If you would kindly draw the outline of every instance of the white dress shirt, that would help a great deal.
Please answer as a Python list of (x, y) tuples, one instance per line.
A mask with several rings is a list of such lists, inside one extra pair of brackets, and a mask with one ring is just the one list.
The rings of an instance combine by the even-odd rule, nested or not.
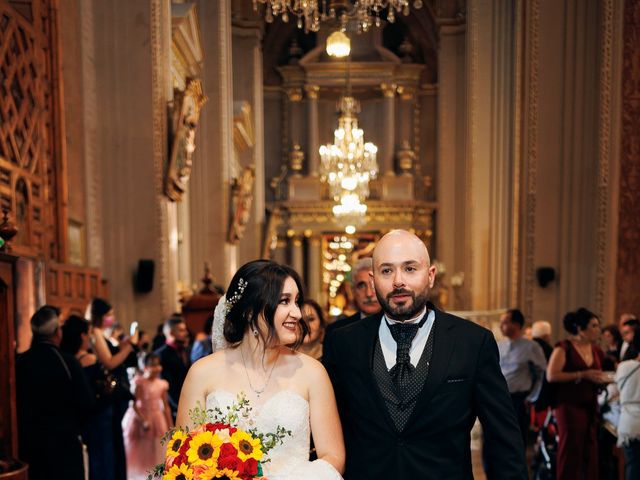
[[(401, 323), (406, 324), (419, 323), (426, 311), (426, 306), (419, 315), (412, 319), (402, 322), (390, 319), (383, 314), (379, 329), (379, 338), (386, 365), (389, 370), (395, 366), (396, 362), (397, 344), (392, 335), (387, 324)], [(410, 352), (410, 362), (416, 368), (426, 345), (427, 341), (435, 320), (435, 312), (431, 310), (424, 325), (418, 331), (412, 342)]]

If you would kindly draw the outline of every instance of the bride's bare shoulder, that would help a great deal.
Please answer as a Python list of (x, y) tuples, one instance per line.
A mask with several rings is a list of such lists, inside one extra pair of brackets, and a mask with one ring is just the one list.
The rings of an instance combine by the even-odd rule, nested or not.
[(294, 353), (301, 363), (301, 368), (302, 372), (305, 376), (309, 375), (309, 376), (317, 378), (318, 375), (322, 376), (326, 376), (327, 374), (325, 369), (321, 362), (312, 357), (301, 352)]
[(195, 376), (205, 375), (209, 376), (211, 375), (211, 371), (226, 364), (230, 361), (230, 352), (226, 349), (224, 349), (204, 357), (196, 361), (190, 368), (190, 373)]

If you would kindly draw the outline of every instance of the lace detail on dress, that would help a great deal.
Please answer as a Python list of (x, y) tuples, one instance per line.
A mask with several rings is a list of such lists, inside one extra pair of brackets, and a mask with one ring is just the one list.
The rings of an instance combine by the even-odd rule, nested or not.
[[(290, 480), (302, 478), (312, 478), (316, 480), (338, 480), (342, 478), (330, 464), (322, 460), (309, 462), (310, 435), (309, 404), (305, 399), (295, 392), (284, 390), (276, 394), (260, 405), (251, 405), (253, 409), (253, 416), (250, 420), (241, 419), (238, 426), (243, 429), (257, 428), (260, 432), (275, 432), (279, 425), (291, 431), (291, 436), (285, 437), (283, 444), (275, 447), (267, 454), (271, 460), (263, 465), (264, 475), (271, 480)], [(206, 409), (213, 409), (217, 407), (224, 411), (229, 406), (236, 402), (236, 395), (224, 390), (216, 389), (206, 397)]]

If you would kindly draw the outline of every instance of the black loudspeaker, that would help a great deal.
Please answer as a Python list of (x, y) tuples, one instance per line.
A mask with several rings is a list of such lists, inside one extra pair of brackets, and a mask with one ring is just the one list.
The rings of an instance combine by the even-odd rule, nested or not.
[(538, 283), (540, 287), (544, 288), (550, 283), (555, 280), (556, 276), (555, 268), (551, 267), (540, 267), (536, 269), (536, 276)]
[(153, 287), (155, 264), (153, 260), (145, 259), (139, 259), (137, 270), (134, 276), (134, 289), (136, 293), (150, 293)]

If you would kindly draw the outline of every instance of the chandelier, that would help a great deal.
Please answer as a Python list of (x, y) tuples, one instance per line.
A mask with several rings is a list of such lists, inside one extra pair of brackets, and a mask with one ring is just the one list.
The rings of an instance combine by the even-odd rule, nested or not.
[(334, 143), (321, 146), (319, 150), (321, 158), (321, 180), (328, 183), (330, 196), (337, 202), (332, 211), (339, 223), (352, 227), (362, 224), (367, 207), (365, 202), (369, 195), (369, 181), (377, 176), (378, 166), (376, 161), (377, 147), (371, 142), (364, 142), (364, 131), (358, 127), (356, 114), (360, 112), (359, 104), (355, 98), (349, 95), (340, 98), (338, 127), (334, 132)]
[(381, 26), (381, 15), (386, 12), (386, 18), (390, 23), (394, 22), (397, 14), (401, 13), (405, 16), (409, 14), (411, 3), (415, 9), (420, 9), (423, 4), (423, 0), (371, 0), (253, 0), (254, 11), (258, 9), (258, 4), (266, 5), (265, 18), (267, 23), (273, 22), (278, 15), (285, 23), (294, 17), (298, 28), (315, 32), (319, 30), (321, 22), (338, 18), (356, 18), (358, 31), (367, 31), (372, 25)]

